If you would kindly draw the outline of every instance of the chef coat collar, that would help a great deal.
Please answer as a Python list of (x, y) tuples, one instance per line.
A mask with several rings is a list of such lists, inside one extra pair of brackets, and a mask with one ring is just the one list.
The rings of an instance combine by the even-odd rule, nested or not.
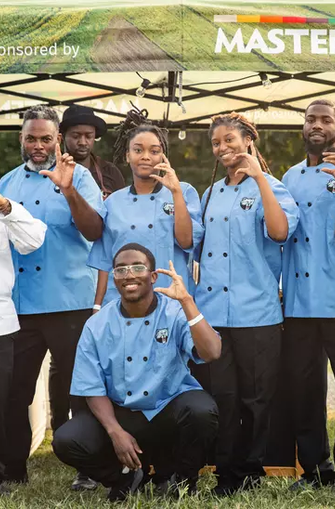
[[(156, 194), (162, 189), (163, 185), (159, 182), (158, 181), (154, 188), (151, 194)], [(134, 185), (134, 183), (132, 183), (132, 185), (130, 187), (130, 192), (131, 194), (136, 195), (138, 194)]]
[[(246, 174), (245, 174), (238, 184), (235, 185), (240, 185), (242, 183), (248, 178), (250, 177)], [(229, 186), (230, 178), (228, 174), (225, 178), (225, 185)]]

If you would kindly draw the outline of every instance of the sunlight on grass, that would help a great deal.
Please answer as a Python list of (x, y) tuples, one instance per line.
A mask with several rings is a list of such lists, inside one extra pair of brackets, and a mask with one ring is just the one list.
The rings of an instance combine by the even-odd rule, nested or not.
[[(185, 509), (218, 509), (222, 508), (247, 509), (302, 509), (309, 508), (318, 509), (335, 507), (335, 489), (327, 488), (316, 490), (310, 489), (297, 493), (291, 493), (288, 489), (293, 480), (285, 478), (264, 478), (260, 489), (253, 491), (239, 493), (232, 497), (218, 498), (212, 495), (211, 488), (217, 483), (214, 474), (206, 474), (199, 480), (199, 491), (196, 496), (188, 497), (185, 490), (181, 489), (179, 501), (170, 498), (160, 499), (155, 496), (152, 484), (147, 485), (144, 493), (128, 498), (124, 503), (110, 504), (106, 499), (106, 490), (100, 486), (95, 492), (79, 493), (71, 491), (70, 487), (74, 476), (74, 470), (60, 463), (52, 452), (51, 443), (51, 433), (49, 432), (45, 441), (30, 460), (29, 467), (30, 483), (26, 486), (14, 487), (12, 493), (9, 497), (0, 497), (0, 509), (102, 509), (116, 507), (123, 509), (168, 509), (172, 508)], [(333, 444), (335, 433), (335, 420), (329, 420), (329, 442)]]

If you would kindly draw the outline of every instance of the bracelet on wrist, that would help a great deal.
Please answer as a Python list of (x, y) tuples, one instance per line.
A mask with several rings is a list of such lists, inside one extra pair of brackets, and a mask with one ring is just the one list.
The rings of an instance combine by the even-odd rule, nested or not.
[(94, 304), (93, 306), (93, 310), (100, 310), (101, 309), (101, 305), (97, 304)]
[(201, 321), (201, 320), (205, 318), (204, 317), (201, 313), (194, 318), (188, 321), (188, 324), (190, 327), (195, 325)]

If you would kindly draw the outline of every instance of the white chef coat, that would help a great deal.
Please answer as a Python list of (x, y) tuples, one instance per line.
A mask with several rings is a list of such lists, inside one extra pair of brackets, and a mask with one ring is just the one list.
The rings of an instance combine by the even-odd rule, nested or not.
[(11, 200), (12, 211), (6, 216), (0, 212), (0, 336), (9, 334), (19, 330), (19, 324), (14, 304), (12, 300), (12, 291), (15, 279), (10, 242), (16, 251), (23, 255), (28, 254), (38, 249), (43, 243), (47, 227), (41, 220), (33, 218), (33, 216), (21, 205)]

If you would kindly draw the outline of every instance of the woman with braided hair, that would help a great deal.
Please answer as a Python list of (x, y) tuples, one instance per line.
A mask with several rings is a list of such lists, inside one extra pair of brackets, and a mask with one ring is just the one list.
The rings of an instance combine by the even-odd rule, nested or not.
[[(132, 109), (118, 129), (118, 136), (115, 146), (115, 163), (123, 156), (131, 167), (133, 178), (133, 184), (112, 194), (105, 202), (108, 213), (106, 218), (103, 236), (93, 247), (89, 259), (89, 265), (100, 270), (94, 309), (98, 310), (100, 306), (119, 296), (112, 277), (108, 278), (108, 274), (112, 267), (112, 261), (115, 254), (122, 246), (130, 242), (136, 242), (148, 248), (154, 254), (158, 267), (168, 269), (170, 260), (172, 260), (178, 274), (182, 275), (187, 288), (192, 291), (193, 280), (188, 265), (190, 255), (201, 241), (203, 235), (200, 202), (197, 192), (190, 184), (179, 182), (177, 175), (167, 159), (168, 144), (166, 131), (152, 124), (147, 120), (147, 110)], [(171, 284), (168, 276), (160, 275), (157, 284), (161, 287), (167, 287)], [(138, 290), (134, 286), (134, 294)]]
[[(270, 404), (275, 390), (280, 354), (282, 313), (278, 294), (278, 276), (276, 264), (280, 255), (280, 247), (292, 234), (298, 223), (298, 209), (293, 199), (282, 183), (270, 175), (267, 165), (255, 145), (258, 135), (254, 125), (241, 115), (233, 113), (213, 117), (209, 134), (216, 163), (210, 187), (204, 194), (202, 201), (203, 221), (206, 229), (200, 255), (200, 277), (195, 296), (197, 304), (207, 320), (222, 336), (222, 357), (208, 366), (200, 366), (194, 370), (200, 382), (215, 398), (220, 412), (219, 436), (215, 460), (218, 476), (217, 495), (229, 494), (239, 489), (257, 486), (264, 471), (262, 465), (266, 450)], [(217, 168), (221, 163), (227, 171), (227, 176), (214, 184)]]

